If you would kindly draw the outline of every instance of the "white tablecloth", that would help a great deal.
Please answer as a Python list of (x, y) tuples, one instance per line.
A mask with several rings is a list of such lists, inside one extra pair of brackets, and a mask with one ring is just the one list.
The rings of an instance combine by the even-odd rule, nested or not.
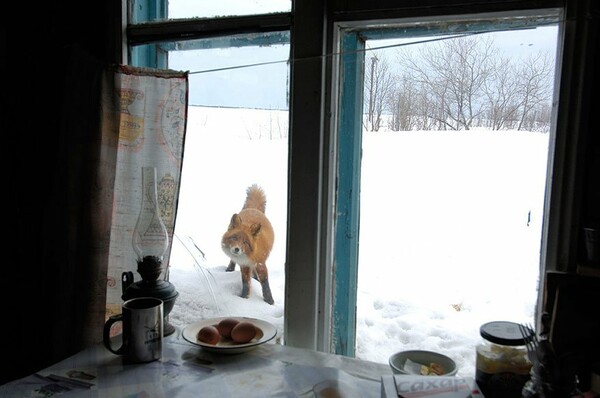
[(196, 397), (319, 397), (317, 391), (322, 388), (329, 389), (336, 387), (346, 398), (381, 397), (381, 375), (391, 375), (391, 370), (387, 364), (381, 364), (270, 343), (263, 344), (248, 352), (234, 355), (224, 355), (206, 352), (200, 347), (191, 344), (182, 339), (179, 331), (166, 339), (161, 360), (143, 364), (125, 364), (121, 357), (112, 354), (101, 344), (89, 348), (48, 368), (26, 377), (0, 386), (0, 397), (108, 397), (113, 398)]

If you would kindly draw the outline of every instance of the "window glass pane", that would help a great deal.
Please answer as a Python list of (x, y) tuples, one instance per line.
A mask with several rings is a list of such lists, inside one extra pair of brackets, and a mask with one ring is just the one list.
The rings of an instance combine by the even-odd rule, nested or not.
[(397, 46), (411, 40), (416, 42), (441, 38), (432, 36), (400, 40), (367, 40), (365, 61), (360, 201), (360, 231), (357, 297), (356, 357), (386, 363), (393, 352), (411, 349), (425, 349), (444, 353), (457, 361), (460, 375), (473, 377), (475, 373), (475, 346), (479, 340), (479, 327), (485, 322), (499, 320), (532, 323), (537, 298), (544, 203), (551, 125), (558, 27), (554, 24), (534, 29), (489, 33)]
[(257, 14), (263, 14), (279, 12), (289, 12), (291, 9), (291, 0), (254, 0), (250, 1), (244, 0), (222, 0), (218, 1), (210, 0), (170, 0), (168, 3), (168, 17), (172, 19), (179, 18), (191, 18), (195, 17), (208, 18), (230, 16), (237, 16)]
[[(289, 56), (289, 43), (263, 45), (232, 46), (243, 38), (260, 43), (275, 36), (278, 41), (287, 40), (289, 36), (278, 33), (259, 38), (247, 35), (211, 40), (198, 40), (187, 44), (186, 48), (199, 48), (194, 50), (169, 51), (169, 68), (177, 70), (188, 70), (191, 88), (189, 94), (189, 104), (216, 107), (230, 107), (239, 108), (288, 110), (288, 91), (287, 87), (289, 76), (288, 60)], [(210, 42), (218, 43), (218, 46), (209, 46)]]
[[(252, 36), (248, 36), (246, 46), (228, 46), (240, 38), (219, 38), (212, 41), (180, 43), (176, 45), (167, 45), (169, 69), (190, 71), (189, 106), (181, 185), (170, 265), (170, 279), (180, 294), (170, 316), (172, 325), (182, 327), (201, 319), (225, 316), (242, 316), (259, 318), (271, 323), (278, 329), (278, 339), (283, 338), (284, 268), (286, 249), (287, 209), (288, 119), (287, 99), (289, 42), (271, 45), (251, 45)], [(259, 184), (266, 196), (266, 214), (274, 231), (274, 245), (266, 261), (269, 285), (274, 301), (273, 306), (264, 301), (261, 283), (252, 278), (249, 298), (241, 298), (242, 282), (239, 264), (232, 272), (225, 271), (230, 261), (221, 246), (221, 238), (228, 228), (233, 214), (241, 212), (246, 196), (246, 191), (252, 184)]]

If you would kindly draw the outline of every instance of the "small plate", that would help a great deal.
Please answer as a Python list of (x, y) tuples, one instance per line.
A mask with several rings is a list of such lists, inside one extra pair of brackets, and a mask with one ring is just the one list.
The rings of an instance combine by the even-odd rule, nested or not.
[[(208, 351), (223, 354), (235, 354), (249, 351), (271, 340), (276, 336), (277, 332), (276, 328), (271, 324), (263, 320), (253, 318), (229, 316), (231, 317), (224, 317), (212, 318), (198, 321), (185, 327), (182, 332), (182, 335), (185, 340)], [(202, 327), (211, 325), (216, 327), (219, 322), (227, 318), (232, 318), (241, 321), (245, 321), (253, 323), (257, 329), (257, 335), (250, 342), (242, 344), (238, 344), (228, 339), (222, 337), (220, 341), (215, 345), (210, 344), (197, 340), (196, 336)]]

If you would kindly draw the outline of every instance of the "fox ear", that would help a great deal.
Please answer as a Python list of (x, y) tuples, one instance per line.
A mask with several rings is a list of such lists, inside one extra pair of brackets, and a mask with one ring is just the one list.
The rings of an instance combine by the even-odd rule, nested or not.
[(239, 215), (236, 212), (231, 218), (230, 223), (228, 229), (229, 230), (231, 230), (238, 227), (242, 222), (242, 221)]
[(255, 236), (260, 232), (262, 225), (259, 223), (254, 223), (256, 224), (252, 224), (251, 228), (251, 232), (253, 236)]

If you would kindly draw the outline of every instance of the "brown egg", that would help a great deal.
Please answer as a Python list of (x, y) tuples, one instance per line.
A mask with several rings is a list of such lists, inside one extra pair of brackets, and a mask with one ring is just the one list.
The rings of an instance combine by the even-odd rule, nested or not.
[(220, 335), (218, 330), (215, 326), (209, 325), (210, 326), (205, 326), (200, 329), (197, 335), (197, 339), (202, 342), (210, 344), (215, 345), (220, 341)]
[(226, 319), (222, 319), (217, 325), (217, 328), (221, 336), (225, 337), (226, 338), (231, 338), (231, 333), (232, 329), (240, 322), (238, 320), (231, 318), (224, 318)]
[(325, 387), (325, 388), (319, 391), (317, 396), (320, 398), (343, 398), (343, 396), (340, 391), (336, 388), (332, 387)]
[(255, 325), (251, 323), (246, 321), (240, 321), (231, 331), (231, 337), (234, 342), (240, 344), (247, 343), (253, 339), (256, 335), (256, 330)]

